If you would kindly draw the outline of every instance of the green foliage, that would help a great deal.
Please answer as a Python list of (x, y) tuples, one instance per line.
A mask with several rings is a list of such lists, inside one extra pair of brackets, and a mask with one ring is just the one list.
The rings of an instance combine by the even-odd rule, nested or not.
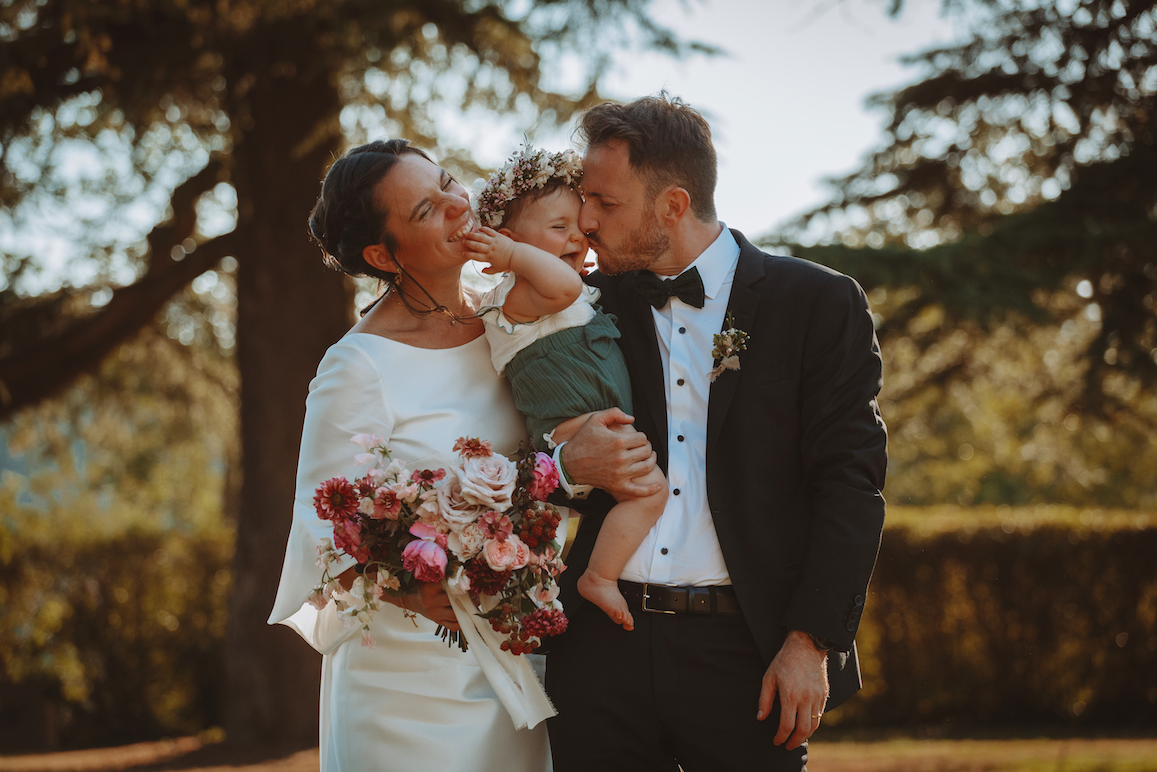
[[(1151, 439), (1157, 419), (1157, 399), (1139, 392), (1136, 382), (1118, 373), (1104, 382), (1104, 401), (1120, 406), (1110, 417), (1074, 407), (1085, 386), (1078, 353), (1096, 333), (1096, 324), (1082, 316), (1057, 327), (1045, 326), (1026, 329), (1014, 324), (1000, 325), (987, 334), (961, 328), (922, 348), (923, 325), (934, 326), (943, 315), (931, 310), (912, 322), (910, 329), (881, 340), (886, 369), (880, 407), (890, 429), (888, 478), (885, 493), (891, 502), (906, 504), (1044, 504), (1062, 502), (1074, 505), (1153, 508), (1157, 503), (1157, 452)], [(871, 294), (885, 314), (894, 293), (879, 288)]]
[(898, 510), (886, 530), (858, 639), (866, 684), (860, 697), (830, 716), (842, 726), (938, 726), (945, 730), (960, 727), (1102, 726), (1117, 729), (1151, 727), (1157, 716), (1157, 530), (1157, 517), (1150, 513), (1055, 508), (1013, 509), (1008, 507), (981, 509), (954, 508)]
[(83, 746), (193, 732), (221, 722), (222, 656), (234, 534), (224, 506), (235, 497), (236, 416), (235, 371), (208, 346), (188, 347), (148, 329), (106, 362), (99, 376), (85, 379), (63, 399), (21, 412), (6, 430), (9, 447), (26, 465), (28, 476), (5, 471), (0, 489), (0, 745), (8, 750), (58, 745)]
[(7, 751), (53, 746), (86, 747), (192, 733), (222, 723), (223, 651), (232, 541), (228, 528), (207, 534), (132, 530), (119, 536), (60, 538), (38, 542), (25, 539), (0, 566), (0, 677), (0, 747)]
[(972, 31), (969, 40), (908, 57), (923, 77), (918, 82), (871, 100), (891, 116), (882, 145), (855, 174), (833, 181), (833, 199), (767, 241), (852, 275), (870, 292), (885, 363), (882, 411), (891, 431), (888, 497), (905, 504), (1046, 503), (1153, 507), (1157, 494), (1157, 356), (1157, 11), (1153, 3), (1122, 0), (1022, 3), (1011, 0), (967, 0), (943, 4)]
[[(891, 116), (883, 147), (857, 173), (833, 182), (833, 203), (807, 215), (776, 237), (799, 254), (849, 272), (867, 286), (903, 291), (881, 318), (880, 336), (905, 335), (912, 322), (933, 311), (941, 321), (913, 339), (925, 349), (963, 332), (974, 334), (1012, 323), (1022, 330), (1087, 318), (1097, 325), (1071, 357), (1080, 365), (1084, 387), (1071, 395), (1069, 408), (1107, 416), (1123, 412), (1136, 419), (1136, 402), (1117, 399), (1122, 378), (1133, 382), (1126, 388), (1151, 400), (1157, 390), (1157, 61), (1157, 13), (1152, 2), (1117, 0), (1023, 3), (1006, 0), (969, 0), (948, 5), (969, 21), (974, 35), (963, 44), (926, 51), (908, 59), (924, 72), (922, 81), (873, 100)], [(946, 370), (935, 374), (945, 380), (960, 375)]]

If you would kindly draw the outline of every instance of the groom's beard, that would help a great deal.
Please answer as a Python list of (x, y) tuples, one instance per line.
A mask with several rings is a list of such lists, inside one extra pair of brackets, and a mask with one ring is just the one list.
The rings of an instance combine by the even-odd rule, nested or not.
[(668, 252), (670, 245), (670, 238), (660, 227), (655, 219), (654, 207), (650, 206), (643, 214), (643, 223), (629, 234), (621, 248), (611, 248), (603, 242), (600, 233), (587, 234), (592, 246), (598, 257), (598, 268), (603, 274), (614, 275), (648, 268)]

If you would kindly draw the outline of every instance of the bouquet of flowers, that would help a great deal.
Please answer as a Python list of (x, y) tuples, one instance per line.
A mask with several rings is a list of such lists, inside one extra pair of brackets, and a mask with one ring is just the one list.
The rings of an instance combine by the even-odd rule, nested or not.
[[(451, 591), (469, 594), (486, 610), (479, 613), (503, 639), (501, 648), (516, 655), (534, 651), (544, 637), (561, 633), (568, 623), (559, 603), (557, 577), (564, 569), (556, 536), (561, 518), (556, 508), (544, 501), (558, 484), (558, 473), (550, 456), (526, 448), (515, 462), (493, 452), (489, 442), (475, 438), (460, 438), (452, 448), (461, 461), (451, 470), (409, 470), (402, 462), (392, 459), (386, 442), (375, 435), (357, 434), (351, 439), (361, 450), (354, 459), (368, 468), (364, 475), (351, 482), (344, 477), (331, 478), (317, 487), (314, 502), (318, 516), (334, 524), (334, 538), (319, 543), (317, 564), (324, 574), (309, 599), (319, 609), (333, 599), (344, 624), (361, 624), (364, 646), (374, 645), (368, 625), (386, 595), (401, 596), (416, 592), (418, 582), (446, 581)], [(328, 571), (342, 552), (355, 558), (359, 575), (347, 592)]]

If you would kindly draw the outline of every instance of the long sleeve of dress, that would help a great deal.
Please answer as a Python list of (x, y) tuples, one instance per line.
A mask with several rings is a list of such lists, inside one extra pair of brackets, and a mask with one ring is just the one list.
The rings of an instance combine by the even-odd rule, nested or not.
[[(322, 577), (322, 571), (316, 564), (318, 543), (324, 538), (333, 538), (333, 525), (317, 516), (313, 503), (315, 488), (324, 481), (339, 475), (352, 480), (365, 471), (353, 461), (358, 449), (350, 440), (357, 433), (376, 434), (389, 441), (393, 429), (394, 418), (377, 364), (358, 347), (339, 343), (332, 347), (322, 360), (309, 389), (296, 481), (292, 525), (276, 601), (268, 622), (285, 623), (294, 629), (320, 653), (328, 653), (358, 630), (342, 628), (332, 602), (320, 612), (305, 601)], [(337, 575), (355, 564), (352, 558), (343, 555), (343, 560), (330, 566), (331, 575)]]

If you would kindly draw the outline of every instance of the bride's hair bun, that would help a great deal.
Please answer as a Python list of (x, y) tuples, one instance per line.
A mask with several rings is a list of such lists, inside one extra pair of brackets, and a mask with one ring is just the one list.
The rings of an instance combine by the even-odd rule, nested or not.
[(410, 146), (407, 139), (393, 139), (376, 141), (353, 148), (331, 166), (323, 182), (321, 192), (309, 218), (309, 231), (322, 250), (326, 264), (351, 276), (372, 276), (393, 284), (396, 274), (378, 269), (365, 261), (363, 251), (366, 246), (384, 244), (388, 252), (393, 253), (396, 242), (385, 226), (386, 212), (377, 204), (376, 187), (403, 155), (411, 153), (430, 159), (423, 151)]

